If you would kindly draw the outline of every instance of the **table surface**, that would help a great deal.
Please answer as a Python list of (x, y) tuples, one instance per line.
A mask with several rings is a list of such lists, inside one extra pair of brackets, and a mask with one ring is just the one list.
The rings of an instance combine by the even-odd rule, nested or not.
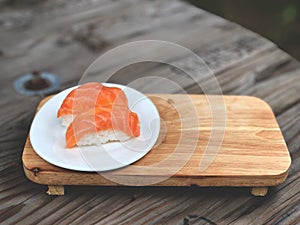
[[(1, 201), (0, 210), (0, 223), (9, 224), (21, 223), (26, 224), (89, 224), (93, 223), (106, 224), (278, 224), (300, 223), (300, 179), (300, 151), (299, 146), (300, 128), (300, 64), (270, 41), (240, 26), (180, 1), (140, 1), (136, 0), (114, 1), (85, 1), (81, 0), (65, 1), (54, 0), (40, 2), (32, 1), (28, 4), (18, 2), (8, 3), (3, 1), (0, 12), (0, 79), (1, 109), (0, 113), (2, 132), (0, 138)], [(65, 196), (58, 197), (45, 195), (46, 187), (27, 181), (22, 169), (21, 156), (36, 106), (44, 96), (29, 97), (18, 94), (13, 87), (14, 80), (22, 75), (37, 69), (50, 72), (59, 75), (61, 82), (60, 90), (76, 85), (88, 65), (99, 56), (108, 50), (127, 42), (154, 39), (174, 42), (192, 50), (204, 59), (215, 75), (224, 94), (257, 96), (269, 103), (274, 112), (287, 144), (292, 158), (292, 163), (287, 181), (280, 185), (270, 188), (267, 196), (262, 198), (250, 196), (248, 188), (205, 188), (193, 187), (189, 188), (151, 187), (101, 187), (73, 186), (67, 187)], [(183, 76), (180, 71), (169, 66), (153, 62), (133, 64), (117, 72), (109, 81), (126, 84), (141, 75), (148, 76), (154, 74), (175, 81), (189, 93), (203, 93), (201, 89)], [(199, 67), (192, 58), (182, 55), (175, 60), (188, 71), (193, 72)], [(199, 72), (198, 80), (205, 88), (205, 94), (218, 94), (212, 81)], [(164, 89), (163, 85), (148, 86), (142, 83), (136, 87), (142, 91), (160, 92)]]

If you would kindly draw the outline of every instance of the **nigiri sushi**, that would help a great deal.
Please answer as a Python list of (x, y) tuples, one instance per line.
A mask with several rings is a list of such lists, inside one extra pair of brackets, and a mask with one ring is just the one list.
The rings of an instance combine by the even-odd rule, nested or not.
[(128, 105), (127, 99), (124, 93), (120, 88), (114, 87), (109, 87), (105, 86), (100, 83), (96, 82), (91, 82), (82, 85), (75, 89), (70, 92), (64, 100), (59, 109), (57, 113), (57, 117), (62, 119), (62, 125), (67, 127), (77, 115), (88, 110), (92, 108), (105, 106), (108, 105)]
[(132, 137), (138, 137), (140, 134), (140, 130), (139, 119), (137, 114), (129, 110), (127, 106), (121, 105), (116, 105), (114, 106), (96, 107), (78, 115), (76, 117), (73, 121), (68, 128), (66, 132), (66, 147), (71, 148), (75, 146), (93, 145), (97, 145), (112, 141), (123, 141), (127, 140)]

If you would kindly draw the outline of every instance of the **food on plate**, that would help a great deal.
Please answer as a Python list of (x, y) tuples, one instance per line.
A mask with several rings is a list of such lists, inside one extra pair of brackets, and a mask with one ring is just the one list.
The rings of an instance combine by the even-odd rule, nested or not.
[(138, 115), (130, 110), (128, 106), (128, 101), (126, 95), (120, 88), (114, 87), (108, 87), (96, 82), (84, 84), (71, 91), (66, 97), (60, 107), (57, 113), (57, 117), (61, 119), (63, 126), (67, 127), (66, 134), (66, 147), (71, 148), (75, 146), (93, 145), (97, 145), (113, 141), (124, 141), (140, 135), (140, 128)]
[(119, 88), (115, 87), (109, 87), (105, 86), (100, 83), (96, 82), (91, 82), (82, 85), (75, 89), (70, 92), (64, 100), (59, 109), (57, 113), (57, 117), (61, 119), (63, 126), (68, 127), (72, 121), (77, 115), (90, 109), (98, 106), (115, 105), (128, 105), (128, 102), (126, 96), (123, 91)]
[(75, 118), (68, 128), (66, 132), (66, 144), (67, 148), (75, 147), (75, 145), (79, 146), (90, 145), (97, 145), (105, 143), (112, 141), (124, 141), (129, 139), (132, 137), (138, 137), (140, 134), (139, 119), (136, 113), (132, 112), (125, 106), (118, 105), (113, 107), (108, 106), (104, 107), (97, 107), (79, 115)]

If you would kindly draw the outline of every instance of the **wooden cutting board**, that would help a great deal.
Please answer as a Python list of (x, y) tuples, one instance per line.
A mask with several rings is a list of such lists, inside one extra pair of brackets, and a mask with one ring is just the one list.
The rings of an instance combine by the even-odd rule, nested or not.
[[(155, 147), (145, 156), (133, 164), (139, 168), (146, 168), (164, 162), (169, 159), (168, 164), (162, 164), (161, 170), (133, 169), (127, 167), (109, 172), (116, 178), (136, 179), (140, 178), (147, 179), (154, 179), (165, 176), (160, 182), (152, 185), (165, 186), (189, 186), (193, 185), (204, 186), (233, 186), (266, 187), (280, 184), (286, 179), (291, 162), (288, 150), (277, 122), (271, 109), (267, 103), (255, 97), (245, 96), (215, 96), (193, 95), (172, 95), (157, 94), (149, 96), (159, 111), (161, 119), (161, 132)], [(120, 185), (119, 182), (105, 178), (107, 173), (100, 174), (91, 172), (81, 172), (64, 169), (50, 164), (38, 156), (33, 149), (28, 135), (22, 157), (24, 170), (27, 178), (36, 183), (49, 185), (49, 194), (63, 194), (63, 185)], [(169, 168), (178, 167), (188, 153), (191, 157), (174, 174), (167, 177)], [(267, 188), (253, 188), (253, 195), (266, 195)], [(225, 112), (226, 120), (214, 122), (223, 119), (214, 116), (217, 110), (218, 115)], [(214, 139), (216, 134), (222, 136), (223, 141), (218, 144), (219, 137)], [(50, 96), (41, 102), (38, 109), (50, 98)], [(207, 168), (202, 167), (209, 164)]]

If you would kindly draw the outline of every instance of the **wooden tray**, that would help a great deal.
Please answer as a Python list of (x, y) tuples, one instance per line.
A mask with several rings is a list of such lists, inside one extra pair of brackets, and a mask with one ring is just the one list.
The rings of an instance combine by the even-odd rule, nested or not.
[[(186, 102), (187, 95), (148, 95), (156, 106), (159, 112), (164, 125), (158, 140), (158, 146), (154, 148), (144, 157), (133, 165), (145, 166), (160, 162), (171, 154), (178, 143), (181, 132), (200, 132), (195, 151), (190, 159), (179, 171), (169, 178), (154, 185), (159, 186), (189, 186), (193, 185), (204, 186), (235, 186), (252, 187), (251, 194), (264, 196), (267, 192), (267, 187), (278, 185), (286, 179), (291, 162), (289, 153), (279, 127), (272, 111), (268, 104), (256, 97), (242, 96), (209, 96), (217, 102), (223, 98), (226, 110), (226, 125), (224, 138), (220, 148), (214, 160), (206, 170), (200, 172), (199, 165), (211, 135), (212, 123), (211, 109), (217, 107), (208, 105), (208, 99), (203, 95), (189, 95), (198, 113), (200, 126), (187, 130), (181, 127), (180, 122), (184, 118), (178, 114), (177, 109), (183, 109), (189, 112), (191, 105)], [(97, 173), (73, 171), (57, 167), (46, 162), (36, 154), (32, 147), (28, 136), (24, 149), (22, 158), (25, 174), (31, 181), (49, 186), (48, 194), (64, 194), (64, 185), (121, 185), (103, 177)], [(127, 176), (132, 179), (138, 176), (149, 177), (155, 177), (160, 175), (147, 172), (136, 173), (127, 169), (118, 169), (113, 172), (118, 176)], [(38, 109), (50, 98), (50, 96), (41, 102)], [(187, 149), (192, 146), (187, 145), (183, 148)], [(184, 156), (179, 153), (178, 157)], [(185, 154), (184, 150), (180, 153)]]

